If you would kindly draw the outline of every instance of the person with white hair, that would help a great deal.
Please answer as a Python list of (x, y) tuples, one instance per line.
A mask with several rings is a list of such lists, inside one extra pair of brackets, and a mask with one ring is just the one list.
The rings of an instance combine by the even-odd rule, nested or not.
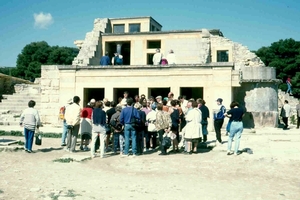
[(167, 54), (167, 60), (169, 65), (176, 64), (176, 58), (173, 50), (171, 49), (169, 52), (168, 56)]
[(153, 65), (160, 65), (162, 57), (162, 53), (160, 53), (160, 49), (156, 49), (156, 52), (153, 57), (152, 62), (153, 60)]

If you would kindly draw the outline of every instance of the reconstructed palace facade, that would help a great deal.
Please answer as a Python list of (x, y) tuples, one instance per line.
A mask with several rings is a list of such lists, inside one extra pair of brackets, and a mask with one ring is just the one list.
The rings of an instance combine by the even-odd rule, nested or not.
[[(95, 19), (93, 31), (87, 33), (84, 40), (76, 40), (75, 43), (81, 50), (71, 66), (42, 66), (41, 89), (41, 113), (43, 122), (53, 124), (57, 122), (57, 111), (60, 106), (65, 104), (67, 100), (75, 95), (80, 96), (82, 101), (80, 106), (84, 106), (92, 97), (98, 100), (107, 99), (117, 101), (118, 97), (122, 97), (125, 90), (129, 91), (130, 96), (145, 94), (147, 97), (160, 95), (164, 97), (171, 91), (175, 94), (176, 99), (179, 95), (185, 95), (189, 98), (204, 98), (210, 110), (212, 119), (212, 110), (215, 106), (217, 97), (223, 98), (223, 103), (228, 109), (231, 101), (238, 100), (247, 112), (244, 123), (246, 127), (265, 126), (276, 126), (278, 116), (277, 81), (274, 67), (266, 67), (260, 59), (245, 46), (225, 38), (220, 30), (212, 29), (162, 31), (162, 25), (151, 17), (134, 17), (130, 18), (115, 18)], [(157, 48), (161, 49), (162, 54), (166, 57), (170, 49), (174, 51), (177, 63), (173, 65), (157, 66), (152, 65), (152, 58)], [(100, 66), (99, 61), (106, 51), (112, 57), (115, 52), (122, 54), (124, 59), (124, 66)]]

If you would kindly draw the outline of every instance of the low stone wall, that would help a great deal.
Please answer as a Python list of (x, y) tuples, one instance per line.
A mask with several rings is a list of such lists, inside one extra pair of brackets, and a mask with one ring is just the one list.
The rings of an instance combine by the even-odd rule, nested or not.
[(30, 81), (14, 77), (3, 74), (0, 73), (0, 103), (3, 98), (3, 96), (1, 95), (8, 94), (12, 94), (16, 92), (14, 86), (17, 84), (33, 84)]

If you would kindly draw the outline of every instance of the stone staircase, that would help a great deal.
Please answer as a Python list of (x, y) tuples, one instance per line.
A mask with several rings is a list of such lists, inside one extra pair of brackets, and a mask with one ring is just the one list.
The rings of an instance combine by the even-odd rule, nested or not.
[(40, 84), (17, 84), (13, 87), (15, 88), (15, 93), (11, 95), (3, 95), (3, 99), (4, 98), (0, 104), (0, 125), (8, 125), (12, 126), (19, 125), (20, 115), (21, 115), (23, 110), (27, 108), (28, 108), (28, 102), (33, 99), (36, 103), (36, 104), (35, 108), (39, 110), (41, 107), (41, 89)]

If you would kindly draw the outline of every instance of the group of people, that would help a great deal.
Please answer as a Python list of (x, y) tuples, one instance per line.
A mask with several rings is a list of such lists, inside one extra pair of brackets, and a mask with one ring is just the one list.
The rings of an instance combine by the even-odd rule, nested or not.
[[(153, 65), (169, 65), (176, 64), (176, 58), (173, 50), (170, 50), (168, 55), (165, 57), (160, 51), (160, 49), (156, 49), (156, 53), (154, 54), (152, 59)], [(113, 65), (123, 65), (123, 56), (119, 53), (114, 53), (114, 55), (111, 60), (108, 52), (105, 52), (105, 55), (101, 57), (100, 61), (100, 65), (102, 66)]]
[(105, 52), (105, 55), (101, 57), (100, 61), (100, 65), (104, 66), (109, 65), (123, 65), (123, 56), (119, 53), (116, 52), (112, 58), (113, 59), (110, 59), (109, 54), (108, 52)]
[(169, 65), (176, 64), (176, 58), (173, 50), (171, 49), (168, 54), (166, 58), (160, 51), (160, 49), (156, 49), (156, 53), (154, 54), (152, 59), (153, 65)]
[[(65, 108), (64, 127), (62, 137), (62, 146), (66, 146), (65, 150), (75, 153), (76, 141), (79, 132), (81, 135), (81, 150), (90, 151), (91, 157), (95, 157), (100, 143), (100, 158), (104, 158), (107, 151), (113, 151), (114, 154), (119, 154), (124, 157), (129, 155), (131, 145), (131, 154), (134, 156), (141, 155), (146, 152), (154, 151), (158, 146), (161, 151), (159, 155), (168, 155), (169, 146), (165, 144), (166, 137), (170, 139), (173, 147), (171, 153), (177, 153), (181, 152), (179, 147), (182, 146), (184, 154), (190, 154), (197, 153), (197, 147), (199, 142), (206, 142), (208, 133), (207, 127), (210, 114), (205, 102), (202, 98), (186, 100), (186, 96), (180, 96), (175, 100), (174, 95), (171, 91), (167, 97), (158, 96), (155, 98), (151, 96), (147, 99), (145, 95), (135, 95), (133, 100), (125, 90), (122, 98), (118, 103), (104, 99), (100, 102), (93, 99), (81, 110), (79, 106), (80, 98), (75, 96), (72, 103), (69, 101)], [(218, 97), (217, 102), (218, 108), (214, 110), (214, 127), (218, 144), (222, 144), (221, 133), (221, 128), (224, 122), (224, 117), (230, 117), (231, 124), (230, 129), (228, 147), (228, 155), (232, 155), (231, 146), (234, 137), (237, 136), (234, 153), (238, 155), (239, 142), (243, 130), (242, 117), (244, 113), (237, 102), (232, 102), (231, 109), (227, 113), (225, 106), (222, 105), (222, 99)], [(112, 148), (109, 148), (111, 140)], [(91, 149), (87, 148), (89, 144)], [(65, 142), (67, 137), (67, 144)]]

